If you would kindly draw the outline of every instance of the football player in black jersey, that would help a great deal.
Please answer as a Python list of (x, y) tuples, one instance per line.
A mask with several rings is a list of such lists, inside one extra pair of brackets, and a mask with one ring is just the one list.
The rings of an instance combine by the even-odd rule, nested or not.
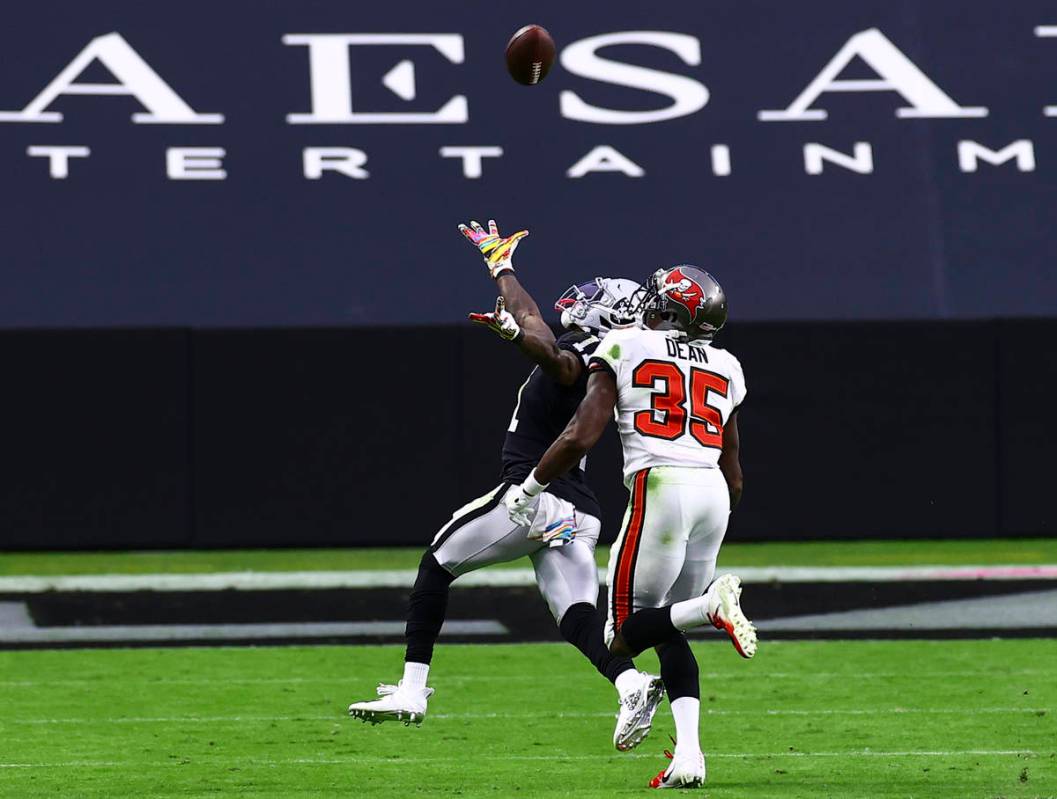
[(486, 326), (516, 346), (536, 364), (521, 388), (503, 447), (501, 483), (490, 492), (459, 509), (435, 537), (423, 557), (409, 603), (404, 674), (398, 685), (378, 685), (379, 699), (351, 704), (350, 715), (374, 723), (391, 720), (421, 724), (433, 691), (426, 683), (434, 646), (444, 620), (451, 583), (461, 575), (492, 564), (530, 557), (539, 587), (565, 639), (579, 649), (616, 687), (621, 701), (613, 744), (623, 752), (644, 741), (664, 692), (660, 678), (636, 670), (631, 659), (610, 653), (603, 636), (604, 621), (596, 608), (598, 585), (594, 553), (601, 525), (599, 505), (579, 465), (553, 481), (541, 497), (540, 510), (531, 526), (512, 526), (502, 499), (509, 489), (522, 483), (556, 436), (565, 428), (584, 396), (587, 382), (587, 362), (601, 338), (612, 329), (633, 323), (632, 300), (640, 285), (631, 280), (599, 278), (569, 288), (555, 304), (567, 332), (556, 339), (536, 304), (514, 274), (512, 255), (527, 230), (503, 238), (492, 220), (487, 231), (475, 222), (458, 228), (481, 253), (500, 294), (494, 312), (470, 315), (470, 320)]

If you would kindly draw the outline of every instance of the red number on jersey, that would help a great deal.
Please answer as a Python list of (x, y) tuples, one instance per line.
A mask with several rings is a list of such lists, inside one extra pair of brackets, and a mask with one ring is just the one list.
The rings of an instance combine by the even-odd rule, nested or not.
[[(643, 435), (672, 441), (687, 433), (687, 412), (684, 406), (687, 398), (686, 377), (675, 363), (668, 361), (645, 360), (632, 373), (632, 387), (654, 388), (658, 382), (664, 385), (652, 393), (650, 410), (637, 411), (634, 417), (635, 430)], [(707, 403), (708, 393), (712, 391), (726, 397), (729, 389), (729, 380), (721, 375), (691, 366), (690, 379), (690, 414), (689, 431), (692, 437), (703, 446), (722, 449), (723, 422), (720, 410)]]
[[(691, 421), (689, 426), (690, 434), (703, 446), (722, 449), (723, 420), (720, 410), (707, 403), (708, 393), (711, 390), (726, 398), (729, 387), (729, 380), (715, 373), (697, 368), (691, 368), (690, 390), (691, 402)], [(709, 425), (715, 428), (716, 432), (710, 432)]]
[[(686, 398), (683, 374), (675, 363), (665, 361), (647, 360), (640, 364), (632, 374), (632, 386), (637, 387), (653, 388), (657, 382), (663, 383), (663, 390), (655, 391), (651, 396), (651, 410), (638, 411), (634, 417), (635, 430), (644, 435), (669, 440), (677, 439), (685, 433), (686, 413), (683, 405)], [(658, 422), (658, 417), (664, 420)]]

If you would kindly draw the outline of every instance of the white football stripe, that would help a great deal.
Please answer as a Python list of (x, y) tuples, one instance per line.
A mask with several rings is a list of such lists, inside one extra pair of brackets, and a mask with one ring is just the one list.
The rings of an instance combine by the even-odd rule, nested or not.
[[(766, 672), (766, 679), (822, 680), (845, 679), (905, 679), (917, 682), (930, 678), (972, 677), (995, 678), (996, 672), (982, 670), (891, 672), (842, 672), (806, 670), (802, 672)], [(231, 684), (248, 685), (286, 685), (313, 684), (348, 685), (348, 676), (315, 677), (251, 678), (229, 677), (215, 678), (157, 678), (139, 679), (123, 675), (122, 684), (181, 685), (216, 686), (220, 688)], [(512, 669), (501, 674), (469, 675), (449, 675), (438, 677), (434, 685), (443, 687), (449, 684), (472, 683), (491, 681), (508, 683), (512, 680), (537, 677), (537, 672), (525, 672)], [(90, 679), (61, 678), (34, 680), (0, 680), (0, 688), (98, 685), (98, 680)], [(1053, 671), (1040, 669), (1001, 670), (1001, 677), (1052, 675)], [(734, 675), (730, 672), (700, 672), (701, 679), (731, 679)], [(565, 643), (546, 642), (538, 645), (565, 647)], [(770, 647), (778, 642), (769, 642)]]
[[(1052, 712), (1049, 708), (994, 707), (965, 709), (897, 708), (815, 709), (761, 709), (739, 710), (701, 709), (702, 716), (806, 716), (915, 715), (969, 716), (992, 714), (1047, 714)], [(109, 724), (205, 724), (228, 723), (316, 722), (325, 721), (344, 723), (344, 714), (324, 715), (260, 716), (169, 716), (147, 717), (65, 718), (1, 719), (0, 726), (9, 725)], [(437, 713), (428, 715), (428, 719), (471, 720), (518, 718), (538, 718), (540, 713), (518, 712), (489, 712), (485, 713)], [(547, 713), (549, 717), (569, 719), (614, 718), (614, 711), (566, 712)]]
[[(709, 752), (708, 758), (750, 759), (789, 758), (879, 758), (1015, 756), (1020, 757), (1036, 757), (1037, 751), (1022, 749), (1003, 749), (876, 751), (868, 750), (804, 752), (800, 751), (760, 752)], [(252, 767), (270, 767), (290, 765), (355, 765), (362, 764), (408, 766), (408, 758), (365, 757), (246, 760), (206, 757), (194, 758), (196, 762), (213, 765)], [(634, 752), (617, 755), (564, 755), (560, 754), (528, 755), (474, 753), (474, 760), (519, 761), (592, 761), (600, 763), (630, 759), (659, 759), (656, 754)], [(78, 761), (22, 763), (12, 762), (0, 763), (0, 768), (17, 769), (44, 768), (150, 768), (185, 765), (180, 759), (159, 762), (123, 761)], [(457, 757), (415, 757), (414, 763), (452, 763)]]
[[(416, 570), (350, 570), (346, 571), (235, 572), (188, 574), (25, 576), (0, 576), (0, 594), (44, 593), (49, 591), (82, 592), (270, 590), (308, 590), (374, 588), (411, 588), (417, 576)], [(985, 566), (845, 567), (748, 567), (722, 570), (736, 572), (744, 583), (895, 582), (920, 581), (974, 581), (981, 580), (1012, 581), (1057, 579), (1057, 565), (1020, 566), (1016, 565)], [(522, 587), (535, 585), (535, 575), (532, 569), (485, 569), (464, 575), (452, 584), (456, 588), (485, 587)], [(605, 569), (599, 569), (600, 584), (605, 582)]]

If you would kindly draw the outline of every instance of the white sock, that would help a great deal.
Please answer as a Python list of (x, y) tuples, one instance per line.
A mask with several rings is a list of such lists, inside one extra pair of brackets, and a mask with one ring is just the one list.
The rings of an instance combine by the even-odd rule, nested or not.
[(641, 678), (639, 672), (634, 669), (626, 669), (617, 676), (615, 680), (615, 686), (621, 697), (630, 691), (636, 689), (639, 685)]
[(684, 752), (695, 753), (700, 752), (699, 731), (699, 717), (700, 703), (699, 699), (691, 697), (681, 697), (671, 702), (671, 708), (675, 723), (676, 731), (676, 753)]
[(402, 682), (404, 686), (412, 688), (421, 689), (425, 689), (430, 666), (427, 664), (407, 661), (405, 664)]
[(704, 625), (708, 622), (707, 614), (708, 606), (707, 594), (688, 600), (675, 603), (670, 607), (670, 616), (673, 626), (680, 630), (685, 631)]

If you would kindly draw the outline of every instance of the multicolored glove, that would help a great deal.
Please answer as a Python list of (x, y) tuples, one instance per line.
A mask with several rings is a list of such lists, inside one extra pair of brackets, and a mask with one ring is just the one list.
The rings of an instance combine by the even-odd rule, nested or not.
[(526, 230), (522, 230), (508, 237), (500, 237), (495, 220), (489, 220), (487, 233), (477, 221), (471, 221), (469, 227), (463, 224), (458, 225), (460, 232), (481, 252), (492, 279), (496, 278), (505, 271), (513, 271), (512, 257), (519, 241), (530, 233)]
[(508, 341), (515, 341), (521, 333), (521, 329), (513, 315), (505, 310), (505, 299), (501, 296), (497, 298), (495, 311), (487, 313), (469, 313), (468, 318), (473, 322), (484, 325), (494, 332), (501, 338)]

